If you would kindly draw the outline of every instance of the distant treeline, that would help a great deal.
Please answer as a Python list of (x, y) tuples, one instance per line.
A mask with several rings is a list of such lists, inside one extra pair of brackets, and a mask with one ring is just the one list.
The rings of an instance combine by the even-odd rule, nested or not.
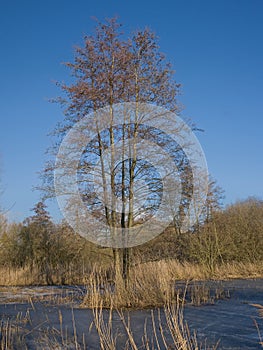
[[(74, 233), (72, 229), (65, 223), (57, 224), (52, 223), (44, 204), (40, 201), (34, 209), (34, 215), (21, 223), (7, 223), (3, 216), (1, 221), (0, 254), (0, 268), (10, 272), (16, 269), (31, 271), (31, 283), (44, 284), (85, 283), (85, 279), (95, 267), (104, 269), (109, 271), (109, 279), (114, 278), (112, 270), (113, 262), (113, 253), (111, 249), (99, 247), (91, 243)], [(263, 261), (263, 201), (252, 198), (230, 205), (226, 209), (215, 211), (210, 219), (191, 232), (179, 234), (177, 229), (171, 225), (166, 231), (155, 239), (141, 246), (131, 249), (131, 265), (152, 261), (168, 259), (174, 259), (180, 262), (196, 263), (203, 265), (212, 272), (217, 265), (236, 262), (255, 263)]]

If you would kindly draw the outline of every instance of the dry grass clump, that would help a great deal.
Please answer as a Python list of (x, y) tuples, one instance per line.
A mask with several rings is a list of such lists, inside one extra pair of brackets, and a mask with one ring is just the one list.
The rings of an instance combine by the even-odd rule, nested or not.
[(157, 269), (161, 272), (167, 270), (169, 275), (174, 280), (202, 280), (209, 279), (211, 276), (209, 269), (204, 265), (187, 262), (180, 262), (175, 259), (170, 259), (168, 260), (163, 260), (147, 263), (153, 271)]
[(95, 271), (87, 278), (87, 294), (83, 302), (83, 306), (92, 308), (101, 306), (105, 308), (146, 308), (162, 306), (166, 304), (175, 302), (178, 294), (175, 288), (175, 283), (171, 269), (170, 269), (160, 261), (157, 265), (152, 263), (142, 264), (133, 267), (130, 272), (128, 283), (126, 283), (120, 278), (116, 277), (114, 282), (112, 281), (108, 281), (106, 273), (100, 270)]

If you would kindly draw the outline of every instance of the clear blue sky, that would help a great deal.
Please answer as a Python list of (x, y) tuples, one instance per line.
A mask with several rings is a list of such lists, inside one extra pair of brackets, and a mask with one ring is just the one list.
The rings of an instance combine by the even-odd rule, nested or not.
[[(1, 1), (0, 22), (0, 43), (1, 47), (0, 82), (0, 150), (1, 178), (6, 191), (0, 200), (5, 209), (13, 205), (10, 214), (11, 218), (20, 220), (29, 215), (31, 209), (39, 198), (39, 193), (32, 191), (32, 187), (39, 183), (37, 172), (41, 170), (44, 162), (44, 152), (51, 142), (47, 135), (63, 117), (60, 107), (49, 103), (47, 99), (60, 95), (52, 80), (69, 80), (69, 72), (60, 62), (73, 59), (73, 45), (82, 43), (83, 34), (90, 33), (94, 25), (93, 16), (101, 19), (118, 15), (126, 31), (148, 26), (158, 34), (162, 51), (164, 51), (176, 70), (177, 81), (183, 84), (180, 100), (185, 106), (183, 115), (192, 119), (205, 133), (197, 135), (205, 151), (210, 172), (226, 192), (226, 204), (253, 195), (262, 197), (263, 186), (263, 136), (263, 0), (257, 0), (142, 0), (101, 0), (91, 1), (85, 0), (71, 1), (65, 0), (25, 1)], [(50, 210), (56, 215), (56, 205), (52, 204)]]

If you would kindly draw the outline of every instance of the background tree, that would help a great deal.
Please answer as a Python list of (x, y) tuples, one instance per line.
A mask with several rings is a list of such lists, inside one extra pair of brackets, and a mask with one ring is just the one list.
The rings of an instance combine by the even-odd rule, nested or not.
[(0, 241), (1, 252), (0, 257), (0, 265), (5, 267), (9, 269), (13, 267), (21, 267), (22, 265), (21, 257), (19, 253), (18, 233), (21, 227), (21, 224), (11, 223), (13, 224), (8, 224), (7, 219), (4, 224), (5, 225), (1, 226)]
[(204, 210), (204, 222), (208, 223), (210, 221), (213, 219), (214, 214), (222, 209), (224, 196), (224, 191), (217, 183), (217, 181), (210, 176), (209, 182), (208, 184), (208, 188)]
[(50, 219), (49, 214), (46, 209), (46, 205), (40, 201), (35, 206), (32, 210), (34, 211), (34, 215), (26, 219), (22, 228), (19, 234), (19, 240), (20, 254), (23, 258), (23, 264), (25, 265), (29, 264), (32, 270), (35, 265), (37, 267), (40, 274), (44, 279), (47, 284), (53, 284), (52, 274), (53, 246), (53, 240), (54, 226)]

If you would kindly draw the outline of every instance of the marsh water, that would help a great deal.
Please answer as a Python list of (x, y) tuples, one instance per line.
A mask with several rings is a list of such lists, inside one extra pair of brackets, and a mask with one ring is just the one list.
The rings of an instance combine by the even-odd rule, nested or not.
[[(86, 349), (100, 349), (99, 340), (95, 327), (92, 326), (93, 316), (92, 310), (80, 308), (80, 303), (85, 292), (85, 287), (71, 287), (41, 287), (19, 288), (2, 288), (0, 292), (0, 311), (2, 322), (12, 321), (17, 325), (19, 340), (16, 347), (23, 349), (25, 345), (30, 349), (41, 349), (43, 344), (49, 344), (46, 349), (51, 348), (56, 342), (67, 343), (67, 347), (61, 348), (75, 349), (76, 339)], [(263, 279), (255, 280), (233, 280), (221, 282), (201, 282), (193, 284), (193, 288), (209, 287), (211, 291), (211, 298), (199, 306), (191, 304), (191, 294), (188, 295), (189, 302), (184, 308), (184, 318), (188, 325), (191, 332), (196, 331), (198, 338), (202, 343), (204, 347), (214, 345), (219, 341), (217, 349), (261, 349), (260, 340), (260, 331), (263, 335), (263, 319), (259, 317), (258, 309), (253, 304), (263, 304)], [(124, 316), (129, 319), (134, 338), (138, 348), (146, 341), (143, 337), (146, 329), (149, 342), (153, 337), (152, 317), (154, 317), (158, 326), (158, 317), (164, 321), (164, 310), (141, 310), (125, 311)], [(127, 335), (125, 331), (119, 314), (113, 312), (112, 321), (113, 332), (116, 336), (117, 348), (123, 349), (127, 340)], [(104, 310), (104, 317), (106, 321), (110, 311)], [(215, 298), (219, 289), (221, 297)], [(182, 283), (178, 284), (179, 288), (184, 287)]]

